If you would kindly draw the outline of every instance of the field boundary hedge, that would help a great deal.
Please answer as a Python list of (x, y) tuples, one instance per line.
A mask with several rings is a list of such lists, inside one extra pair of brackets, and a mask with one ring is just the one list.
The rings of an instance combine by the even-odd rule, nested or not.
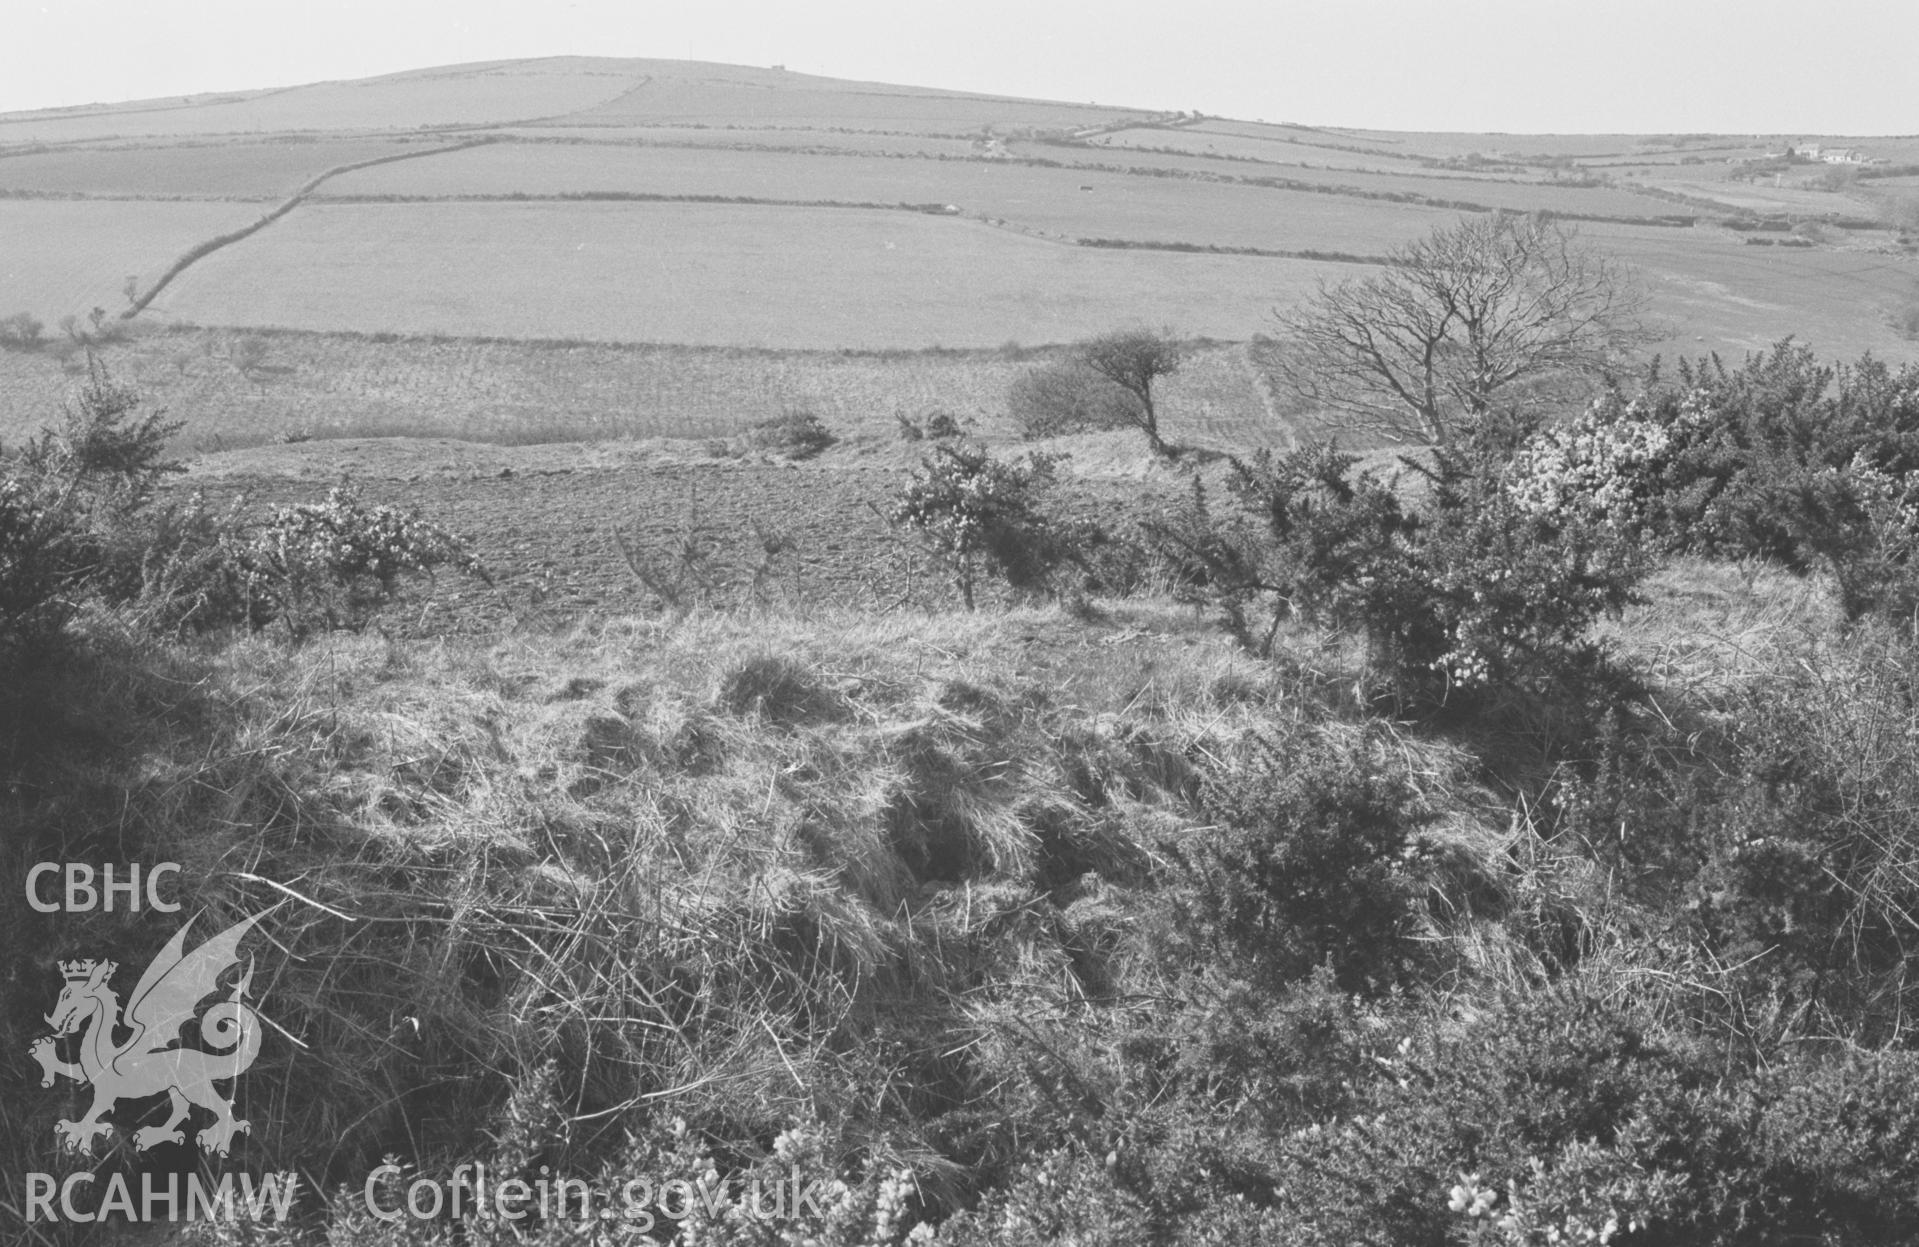
[(274, 208), (247, 226), (218, 235), (194, 246), (177, 258), (146, 291), (133, 300), (130, 307), (121, 313), (121, 320), (131, 320), (145, 310), (164, 288), (188, 267), (216, 251), (251, 236), (289, 213), (320, 185), (333, 177), (382, 164), (453, 152), (495, 141), (489, 137), (415, 152), (398, 153), (332, 167), (310, 179)]

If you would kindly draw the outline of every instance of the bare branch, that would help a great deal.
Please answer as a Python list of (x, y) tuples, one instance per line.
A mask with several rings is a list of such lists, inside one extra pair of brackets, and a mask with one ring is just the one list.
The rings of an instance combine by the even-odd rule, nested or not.
[(1303, 305), (1275, 313), (1283, 340), (1267, 359), (1275, 380), (1304, 402), (1346, 414), (1361, 425), (1397, 439), (1446, 444), (1496, 407), (1521, 407), (1545, 394), (1586, 387), (1647, 338), (1639, 321), (1644, 299), (1628, 274), (1610, 258), (1581, 244), (1572, 230), (1539, 218), (1497, 214), (1467, 219), (1395, 250), (1387, 267), (1375, 277), (1321, 289)]

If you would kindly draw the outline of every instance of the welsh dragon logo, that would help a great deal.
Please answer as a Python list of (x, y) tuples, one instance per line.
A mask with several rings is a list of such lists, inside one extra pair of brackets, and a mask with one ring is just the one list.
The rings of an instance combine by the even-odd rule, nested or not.
[[(118, 998), (108, 984), (118, 964), (90, 959), (60, 963), (65, 985), (47, 1022), (55, 1032), (32, 1043), (27, 1053), (43, 1067), (42, 1087), (52, 1087), (57, 1075), (93, 1085), (94, 1104), (80, 1121), (60, 1120), (54, 1130), (64, 1148), (90, 1154), (96, 1138), (113, 1132), (105, 1118), (118, 1101), (167, 1093), (171, 1108), (164, 1124), (139, 1128), (132, 1137), (138, 1150), (185, 1139), (182, 1129), (194, 1104), (212, 1112), (217, 1120), (198, 1134), (202, 1150), (226, 1157), (234, 1134), (251, 1129), (248, 1121), (235, 1118), (231, 1101), (217, 1093), (213, 1083), (236, 1078), (254, 1062), (260, 1047), (260, 1018), (244, 1001), (252, 979), (251, 961), (225, 998), (200, 1018), (200, 1040), (213, 1051), (179, 1047), (182, 1028), (205, 998), (216, 991), (223, 972), (241, 963), (235, 950), (261, 915), (256, 914), (199, 944), (190, 954), (183, 950), (191, 920), (177, 932), (140, 977), (122, 1018)], [(56, 1056), (56, 1040), (81, 1032), (77, 1062), (62, 1062)], [(130, 1037), (116, 1041), (116, 1032), (129, 1029)]]

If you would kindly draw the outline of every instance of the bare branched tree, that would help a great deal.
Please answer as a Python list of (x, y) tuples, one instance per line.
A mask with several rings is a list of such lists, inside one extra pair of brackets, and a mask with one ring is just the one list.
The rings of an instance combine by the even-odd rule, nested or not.
[(1628, 272), (1608, 256), (1581, 243), (1572, 230), (1541, 218), (1498, 214), (1468, 218), (1394, 251), (1380, 275), (1320, 289), (1313, 299), (1274, 314), (1283, 332), (1269, 363), (1278, 381), (1304, 402), (1351, 415), (1362, 425), (1399, 440), (1445, 445), (1498, 407), (1520, 408), (1582, 388), (1614, 367), (1648, 336), (1640, 321), (1645, 299)]

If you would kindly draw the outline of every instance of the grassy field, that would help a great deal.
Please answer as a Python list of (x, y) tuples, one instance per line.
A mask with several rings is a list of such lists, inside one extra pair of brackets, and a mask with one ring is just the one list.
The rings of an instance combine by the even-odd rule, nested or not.
[(1142, 110), (1003, 98), (920, 88), (857, 83), (783, 71), (687, 63), (650, 64), (646, 79), (613, 100), (569, 114), (568, 124), (692, 122), (707, 124), (830, 126), (862, 130), (919, 131), (963, 135), (987, 126), (1066, 129), (1107, 124), (1142, 115)]
[[(150, 279), (187, 248), (246, 222), (314, 172), (422, 142), (491, 135), (506, 141), (345, 174), (265, 229), (194, 264), (140, 320), (170, 326), (746, 348), (735, 358), (697, 349), (650, 354), (579, 345), (571, 357), (544, 347), (275, 337), (279, 371), (235, 372), (224, 337), (163, 334), (128, 349), (142, 378), (238, 440), (305, 432), (430, 430), (502, 441), (728, 433), (787, 404), (815, 406), (840, 426), (889, 430), (892, 410), (947, 407), (991, 425), (1007, 380), (997, 356), (828, 359), (757, 351), (907, 350), (1057, 343), (1131, 321), (1242, 343), (1270, 327), (1269, 311), (1370, 268), (1297, 256), (1374, 257), (1455, 217), (1456, 210), (1394, 200), (1395, 195), (1611, 219), (1696, 214), (1693, 229), (1586, 222), (1581, 232), (1643, 273), (1663, 352), (1751, 351), (1792, 333), (1830, 353), (1914, 357), (1886, 314), (1911, 296), (1919, 262), (1892, 229), (1824, 229), (1813, 247), (1756, 247), (1724, 223), (1749, 213), (1895, 219), (1909, 187), (1872, 181), (1836, 193), (1818, 188), (1825, 166), (1797, 167), (1775, 185), (1734, 181), (1727, 159), (1783, 145), (1780, 137), (1410, 134), (1207, 119), (1179, 124), (1146, 112), (835, 80), (771, 69), (670, 61), (559, 58), (446, 67), (358, 82), (0, 116), (0, 190), (74, 200), (0, 199), (0, 315), (27, 310), (50, 322), (96, 305), (117, 311), (127, 275)], [(1217, 368), (1179, 381), (1195, 436), (1259, 439), (1265, 417), (1255, 387)], [(48, 358), (0, 360), (0, 393), (44, 402), (70, 379)], [(1919, 142), (1863, 139), (1850, 144), (1896, 160)], [(86, 202), (86, 196), (253, 200), (249, 203)], [(589, 201), (596, 194), (766, 203)], [(1611, 185), (1552, 184), (1595, 165)], [(1292, 253), (1281, 256), (1176, 253), (1169, 246)], [(1248, 185), (1257, 177), (1289, 179), (1305, 188)]]
[(984, 146), (979, 139), (924, 133), (869, 131), (825, 127), (681, 124), (660, 123), (580, 125), (569, 118), (559, 123), (499, 128), (488, 131), (508, 138), (588, 142), (602, 145), (623, 143), (697, 147), (708, 150), (747, 149), (785, 151), (797, 150), (860, 154), (965, 157), (979, 154)]
[(320, 197), (619, 193), (891, 204), (953, 204), (969, 217), (1003, 221), (1059, 239), (1110, 238), (1258, 248), (1376, 254), (1452, 218), (1447, 211), (1265, 188), (978, 161), (942, 161), (678, 148), (498, 144), (350, 173), (326, 183)]
[(1243, 338), (1270, 306), (1299, 297), (1321, 278), (1338, 280), (1350, 266), (1277, 259), (1098, 250), (1061, 245), (959, 219), (870, 210), (655, 203), (313, 205), (188, 270), (154, 305), (164, 315), (204, 324), (819, 348), (965, 346), (1064, 341), (1147, 313), (1197, 334)]
[[(719, 150), (701, 147), (624, 147), (501, 143), (429, 160), (361, 171), (329, 183), (324, 193), (418, 195), (582, 192), (599, 190), (910, 202), (951, 202), (1012, 218), (1021, 206), (1058, 200), (1052, 214), (1102, 207), (1074, 193), (1088, 180), (1077, 171), (987, 161), (882, 160), (822, 154), (810, 147), (802, 153)], [(1232, 216), (1239, 199), (1229, 192), (1219, 201), (1208, 199), (1212, 179), (1285, 178), (1333, 189), (1353, 188), (1367, 195), (1409, 195), (1507, 208), (1593, 215), (1664, 216), (1677, 210), (1671, 202), (1625, 188), (1560, 186), (1506, 179), (1294, 167), (1276, 171), (1238, 162), (1079, 146), (1015, 143), (1011, 148), (1022, 157), (1071, 164), (1141, 169), (1129, 194), (1151, 195), (1154, 183), (1188, 181), (1162, 172), (1202, 174), (1201, 185), (1159, 188), (1191, 201), (1184, 213), (1202, 228), (1222, 215)], [(1111, 177), (1110, 167), (1090, 170)]]
[(1097, 145), (1116, 147), (1140, 147), (1290, 165), (1308, 163), (1326, 167), (1412, 171), (1425, 167), (1415, 158), (1397, 156), (1390, 152), (1346, 152), (1306, 143), (1281, 131), (1268, 135), (1241, 135), (1190, 127), (1171, 128), (1125, 128), (1097, 137)]
[(208, 142), (176, 145), (148, 144), (110, 148), (67, 147), (0, 158), (0, 191), (95, 196), (273, 199), (284, 196), (315, 175), (332, 167), (412, 150), (408, 144), (387, 139), (355, 139), (294, 142), (283, 139), (260, 142)]
[(52, 326), (65, 314), (82, 315), (96, 305), (114, 312), (126, 305), (122, 287), (128, 275), (150, 281), (180, 253), (205, 238), (240, 226), (261, 214), (258, 205), (227, 203), (152, 202), (78, 202), (0, 200), (0, 316), (26, 310)]
[(1743, 238), (1728, 231), (1659, 231), (1642, 228), (1594, 225), (1583, 232), (1610, 247), (1639, 269), (1653, 298), (1653, 314), (1663, 327), (1662, 350), (1688, 352), (1758, 350), (1789, 334), (1829, 355), (1855, 356), (1868, 350), (1890, 361), (1919, 357), (1919, 345), (1896, 336), (1883, 321), (1884, 308), (1910, 293), (1915, 268), (1909, 258), (1861, 250), (1795, 249), (1745, 246)]

